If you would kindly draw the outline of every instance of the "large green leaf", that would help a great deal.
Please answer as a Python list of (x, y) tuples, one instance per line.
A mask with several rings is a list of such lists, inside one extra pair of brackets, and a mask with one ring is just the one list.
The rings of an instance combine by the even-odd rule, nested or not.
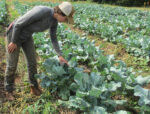
[(108, 87), (109, 91), (116, 91), (117, 89), (121, 87), (121, 82), (114, 83), (116, 82), (112, 81), (109, 83), (108, 82)]
[(63, 68), (62, 66), (53, 66), (52, 69), (52, 73), (59, 76), (63, 76), (63, 74), (67, 74), (66, 73)]
[(74, 79), (78, 85), (79, 85), (81, 90), (85, 91), (89, 90), (91, 85), (90, 84), (90, 79), (88, 74), (84, 73), (77, 73), (74, 77)]
[(49, 88), (50, 84), (51, 84), (51, 80), (47, 77), (46, 77), (42, 79), (41, 86), (44, 88)]
[(101, 89), (94, 86), (93, 85), (90, 91), (89, 90), (89, 95), (94, 97), (99, 98), (101, 93), (102, 93)]
[(76, 92), (79, 87), (80, 86), (75, 83), (72, 83), (69, 88), (71, 89), (69, 90), (71, 90), (75, 92)]
[(118, 111), (113, 113), (114, 114), (132, 114), (130, 112), (122, 110)]
[(92, 72), (90, 76), (90, 83), (95, 86), (98, 86), (102, 84), (104, 80), (104, 77), (100, 76), (100, 74), (93, 72)]
[(136, 82), (137, 83), (141, 85), (142, 85), (146, 84), (150, 82), (150, 76), (146, 77), (138, 76), (139, 77), (135, 78)]
[(143, 114), (145, 112), (150, 113), (150, 106), (143, 105), (145, 106), (141, 106), (140, 109)]
[(35, 74), (35, 78), (41, 79), (41, 80), (45, 78), (46, 77), (45, 74), (41, 73), (43, 74)]
[(95, 106), (94, 107), (90, 112), (90, 114), (107, 114), (106, 110), (104, 109), (106, 108)]
[(76, 96), (80, 98), (90, 95), (89, 94), (88, 92), (84, 92), (77, 90), (76, 92)]
[(72, 107), (77, 109), (84, 110), (88, 109), (88, 108), (92, 106), (89, 104), (89, 103), (82, 99), (77, 97), (71, 97), (70, 96), (69, 101), (63, 101), (59, 100), (58, 102), (61, 104), (63, 104), (69, 107), (69, 108), (73, 108)]
[(117, 107), (119, 105), (123, 105), (128, 102), (125, 100), (105, 100), (107, 101), (102, 101), (103, 104), (109, 104), (113, 106), (113, 107)]
[(150, 105), (150, 90), (142, 88), (142, 87), (138, 85), (136, 86), (135, 86), (134, 90), (134, 94), (135, 96), (139, 96), (140, 98), (138, 102), (140, 106), (145, 105)]
[(70, 92), (67, 87), (62, 87), (64, 88), (60, 88), (59, 92), (59, 96), (63, 99), (61, 100), (68, 100), (69, 96), (70, 96)]

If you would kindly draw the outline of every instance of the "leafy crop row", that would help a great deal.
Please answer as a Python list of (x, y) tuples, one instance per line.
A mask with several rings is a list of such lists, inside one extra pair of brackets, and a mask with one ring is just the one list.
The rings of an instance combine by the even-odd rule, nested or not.
[[(106, 113), (111, 113), (113, 112), (117, 114), (128, 113), (125, 109), (118, 111), (118, 106), (129, 107), (142, 113), (146, 113), (150, 112), (149, 107), (150, 109), (150, 91), (141, 87), (146, 84), (150, 81), (150, 77), (143, 77), (141, 76), (135, 77), (134, 73), (131, 68), (127, 67), (124, 62), (120, 61), (116, 61), (113, 55), (105, 56), (104, 57), (103, 52), (99, 47), (95, 47), (94, 42), (88, 41), (86, 37), (81, 37), (73, 32), (65, 26), (59, 23), (58, 31), (58, 35), (60, 47), (63, 52), (63, 56), (68, 60), (70, 66), (68, 68), (65, 64), (61, 65), (58, 60), (56, 56), (49, 38), (47, 38), (49, 33), (42, 33), (34, 34), (35, 44), (37, 48), (37, 52), (44, 58), (47, 59), (43, 63), (43, 73), (35, 75), (37, 78), (41, 80), (41, 86), (52, 93), (56, 93), (60, 99), (59, 103), (70, 108), (80, 109), (83, 112), (92, 114), (99, 113), (105, 114)], [(81, 68), (80, 69), (80, 65), (84, 65), (90, 69), (90, 73), (85, 72), (85, 69)], [(121, 96), (121, 98), (117, 98), (115, 97)], [(130, 102), (131, 99), (134, 103)]]
[[(61, 99), (63, 99), (58, 102), (70, 108), (76, 108), (88, 113), (100, 113), (100, 112), (104, 113), (108, 112), (110, 113), (115, 111), (118, 105), (127, 106), (129, 101), (125, 98), (131, 95), (140, 96), (139, 104), (135, 99), (136, 105), (130, 104), (130, 108), (141, 110), (141, 112), (147, 112), (149, 108), (149, 103), (150, 103), (148, 99), (150, 99), (148, 95), (150, 91), (147, 90), (141, 87), (142, 86), (150, 81), (149, 77), (144, 78), (140, 76), (136, 78), (131, 68), (127, 68), (125, 64), (121, 61), (115, 61), (113, 56), (104, 56), (102, 52), (99, 48), (94, 46), (94, 43), (91, 43), (84, 38), (81, 38), (77, 35), (73, 33), (69, 30), (66, 30), (64, 26), (59, 25), (58, 34), (61, 39), (62, 48), (65, 58), (67, 58), (70, 66), (68, 67), (59, 64), (57, 56), (52, 59), (47, 59), (43, 64), (45, 71), (41, 74), (37, 74), (37, 78), (41, 79), (41, 86), (45, 88), (52, 93), (56, 92)], [(83, 69), (78, 67), (83, 63), (90, 67), (92, 72), (86, 74)], [(124, 99), (114, 99), (114, 97), (119, 95), (124, 96)], [(53, 51), (49, 50), (47, 51), (53, 53)], [(45, 45), (44, 43), (42, 47)], [(72, 49), (70, 47), (71, 45)], [(118, 113), (120, 112), (115, 112)]]
[(6, 1), (5, 0), (1, 0), (0, 3), (0, 24), (5, 24), (6, 20), (7, 13), (6, 6)]
[(135, 56), (140, 56), (148, 59), (149, 61), (150, 40), (149, 35), (150, 37), (150, 21), (149, 23), (150, 13), (146, 12), (137, 10), (127, 10), (123, 8), (117, 7), (118, 8), (105, 7), (101, 5), (94, 5), (78, 4), (74, 6), (76, 10), (75, 19), (75, 26), (80, 28), (90, 33), (95, 35), (99, 35), (101, 39), (102, 38), (107, 41), (110, 41), (116, 43), (122, 43), (126, 48), (126, 50)]
[[(150, 31), (150, 25), (149, 21), (150, 13), (148, 12), (141, 11), (137, 10), (127, 10), (123, 8), (117, 8), (105, 7), (101, 5), (95, 5), (77, 4), (73, 6), (75, 6), (76, 12), (74, 18), (75, 16), (75, 26), (80, 28), (90, 33), (95, 35), (99, 35), (101, 39), (102, 38), (107, 41), (110, 41), (114, 43), (120, 43), (124, 45), (126, 49), (126, 51), (137, 57), (142, 57), (146, 58), (147, 61), (149, 61), (150, 49), (150, 37), (149, 39)], [(36, 5), (40, 5), (51, 6), (51, 7), (56, 6), (56, 4), (40, 2), (35, 2), (33, 3), (28, 3), (27, 5), (21, 6), (23, 5), (18, 5), (19, 12), (22, 12), (23, 15), (25, 11)], [(15, 5), (19, 4), (19, 2), (16, 2)]]

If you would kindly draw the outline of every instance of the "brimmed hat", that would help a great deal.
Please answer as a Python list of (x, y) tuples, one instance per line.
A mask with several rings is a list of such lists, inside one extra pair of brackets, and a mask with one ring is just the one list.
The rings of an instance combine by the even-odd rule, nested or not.
[(73, 24), (74, 24), (74, 21), (73, 16), (74, 12), (75, 12), (73, 7), (71, 3), (69, 2), (63, 2), (58, 6), (63, 13), (67, 16), (68, 23)]

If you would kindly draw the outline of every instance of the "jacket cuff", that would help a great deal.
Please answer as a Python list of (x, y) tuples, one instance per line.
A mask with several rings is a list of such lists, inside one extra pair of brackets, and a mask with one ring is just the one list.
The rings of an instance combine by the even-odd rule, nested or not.
[(20, 44), (22, 43), (18, 43), (18, 42), (14, 40), (10, 41), (18, 46), (22, 45)]

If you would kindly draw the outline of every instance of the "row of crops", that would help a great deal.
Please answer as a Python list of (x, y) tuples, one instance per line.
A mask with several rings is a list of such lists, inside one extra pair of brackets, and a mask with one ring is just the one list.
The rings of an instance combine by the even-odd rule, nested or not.
[[(43, 58), (46, 59), (43, 63), (43, 71), (41, 74), (37, 74), (36, 77), (41, 80), (41, 86), (52, 93), (57, 93), (57, 95), (60, 100), (58, 100), (59, 104), (74, 109), (79, 109), (85, 113), (94, 114), (103, 114), (112, 113), (116, 114), (129, 113), (129, 111), (125, 107), (132, 110), (140, 112), (144, 114), (150, 112), (150, 91), (141, 87), (150, 81), (150, 77), (143, 77), (141, 76), (135, 77), (134, 73), (131, 68), (128, 68), (123, 61), (116, 61), (113, 55), (104, 56), (102, 50), (100, 50), (100, 47), (95, 47), (94, 42), (88, 41), (86, 37), (81, 37), (77, 34), (73, 33), (68, 27), (62, 24), (59, 24), (57, 32), (60, 46), (64, 57), (69, 61), (69, 67), (64, 64), (60, 66), (60, 64), (51, 43), (50, 39), (48, 38), (49, 34), (48, 32), (40, 33), (33, 35), (38, 54)], [(42, 5), (40, 4), (51, 6), (56, 4), (47, 3), (35, 2), (37, 3), (23, 5), (18, 2), (15, 2), (16, 9), (21, 13), (19, 14), (24, 14), (28, 10), (35, 5)], [(36, 106), (34, 104), (25, 109), (23, 113), (30, 112), (35, 113), (38, 111), (42, 111), (41, 107), (39, 110), (34, 110), (34, 107), (38, 107), (36, 102)], [(94, 21), (98, 23), (102, 22), (106, 24), (104, 21), (94, 18), (97, 15), (92, 15)], [(85, 72), (85, 69), (79, 66), (85, 65), (91, 72)], [(121, 26), (119, 23), (116, 27), (116, 29), (121, 31)], [(78, 23), (78, 15), (76, 15), (76, 21), (76, 25), (82, 25)], [(88, 27), (86, 30), (90, 30), (89, 24), (92, 22), (88, 21)], [(124, 108), (119, 111), (118, 106), (123, 106)], [(82, 13), (80, 11), (76, 11), (84, 15), (86, 12)], [(86, 20), (88, 20), (90, 16), (87, 16)], [(95, 32), (97, 27), (99, 25), (95, 26)], [(111, 36), (107, 36), (107, 38), (112, 38)], [(79, 20), (83, 23), (82, 18)], [(80, 7), (80, 5), (76, 5), (76, 7)], [(89, 14), (97, 14), (92, 12)], [(108, 27), (112, 29), (115, 27)], [(90, 10), (85, 10), (88, 12)], [(120, 25), (120, 30), (118, 27)], [(116, 12), (112, 12), (112, 14)], [(113, 25), (113, 23), (109, 25)], [(112, 22), (107, 22), (108, 23)]]
[(5, 0), (1, 0), (0, 3), (0, 24), (5, 24), (6, 20), (7, 13), (6, 6), (6, 2), (5, 4), (6, 1)]
[[(139, 110), (144, 113), (145, 112), (149, 112), (149, 95), (150, 91), (146, 90), (147, 89), (142, 88), (143, 85), (150, 81), (149, 77), (144, 78), (140, 76), (136, 78), (131, 68), (127, 68), (125, 64), (121, 61), (115, 61), (112, 55), (108, 56), (104, 56), (102, 52), (99, 48), (94, 46), (94, 41), (93, 43), (89, 42), (86, 38), (81, 38), (76, 34), (67, 29), (63, 25), (59, 25), (58, 34), (61, 40), (60, 43), (65, 57), (69, 62), (69, 67), (64, 65), (60, 65), (57, 57), (56, 57), (52, 48), (50, 40), (45, 37), (47, 33), (43, 34), (43, 37), (37, 37), (39, 36), (34, 37), (36, 42), (41, 42), (42, 39), (44, 44), (37, 44), (38, 49), (36, 50), (42, 55), (46, 58), (46, 53), (48, 58), (43, 64), (44, 72), (35, 76), (41, 80), (41, 86), (46, 89), (52, 93), (56, 92), (61, 100), (59, 100), (59, 103), (70, 108), (79, 109), (83, 111), (91, 114), (100, 113), (104, 114), (107, 113), (112, 113), (112, 112), (121, 114), (127, 112), (123, 110), (119, 111), (116, 111), (119, 105), (128, 106), (132, 109)], [(89, 73), (84, 72), (84, 69), (79, 67), (82, 64), (84, 64), (90, 68), (91, 72)], [(130, 103), (131, 98), (134, 102), (134, 104)], [(121, 96), (121, 98), (117, 99), (114, 97)], [(135, 97), (135, 96), (141, 97), (139, 99)]]
[(150, 48), (150, 23), (149, 19), (150, 17), (150, 13), (138, 10), (129, 10), (122, 8), (119, 7), (115, 8), (109, 7), (105, 7), (101, 5), (92, 5), (82, 4), (79, 4), (75, 5), (76, 12), (75, 19), (75, 26), (78, 27), (91, 34), (97, 35), (101, 38), (107, 41), (109, 41), (115, 43), (119, 43), (123, 44), (126, 49), (126, 51), (138, 57), (143, 57), (149, 60)]
[[(139, 57), (145, 58), (147, 62), (149, 61), (150, 49), (150, 37), (149, 39), (150, 33), (150, 24), (149, 20), (150, 16), (150, 13), (138, 10), (128, 10), (123, 8), (117, 7), (118, 8), (105, 7), (101, 5), (77, 4), (74, 5), (76, 11), (74, 18), (75, 16), (75, 27), (82, 29), (88, 33), (99, 36), (99, 38), (103, 39), (103, 40), (121, 44), (125, 47), (126, 51), (132, 55)], [(31, 3), (27, 5), (22, 7), (18, 5), (19, 9), (18, 10), (31, 8), (31, 6), (39, 5), (44, 5), (53, 7), (55, 4), (39, 2), (39, 3), (36, 2), (32, 4)], [(23, 11), (22, 14), (24, 13)]]

